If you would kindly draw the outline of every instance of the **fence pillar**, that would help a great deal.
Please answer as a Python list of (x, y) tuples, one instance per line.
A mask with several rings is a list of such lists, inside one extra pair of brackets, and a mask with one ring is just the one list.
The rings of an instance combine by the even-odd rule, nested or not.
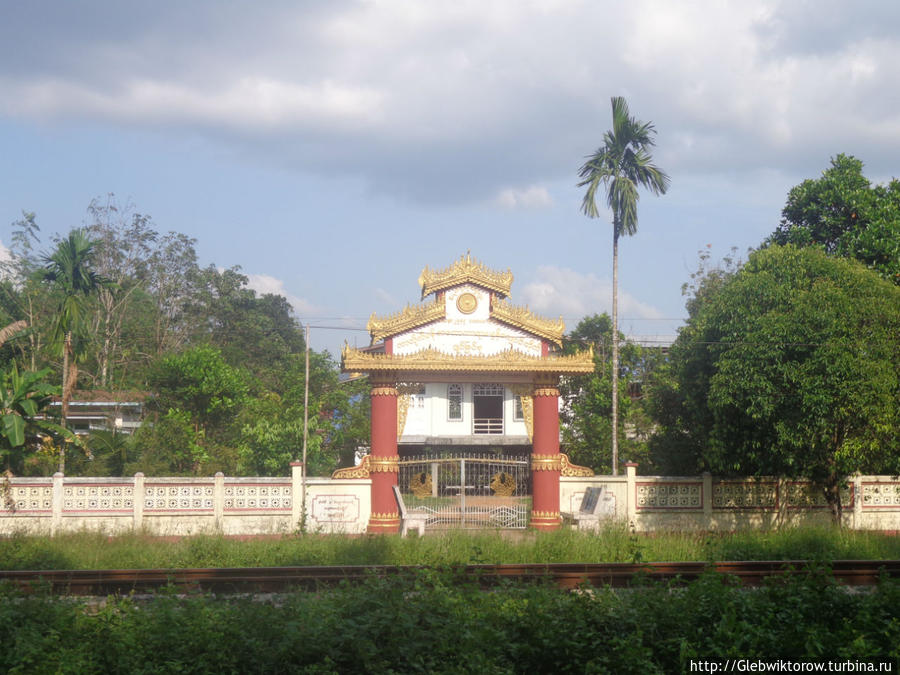
[(302, 462), (298, 461), (291, 462), (292, 497), (291, 530), (301, 530), (304, 525), (304, 515), (306, 512), (306, 492), (303, 485), (304, 473), (304, 467)]
[(706, 529), (712, 529), (713, 505), (712, 480), (712, 476), (710, 472), (704, 472), (702, 475), (703, 482), (702, 491), (702, 502), (705, 525)]
[(61, 472), (55, 472), (52, 478), (52, 505), (51, 528), (51, 536), (57, 533), (61, 527), (64, 501), (64, 474)]
[(134, 476), (133, 501), (133, 531), (139, 531), (143, 528), (144, 494), (144, 481), (145, 475), (141, 472), (137, 472)]
[(215, 529), (219, 532), (223, 532), (224, 508), (225, 495), (224, 480), (224, 473), (220, 471), (215, 474), (214, 481), (214, 493), (213, 497), (214, 515)]
[(862, 476), (858, 473), (852, 478), (853, 494), (854, 495), (853, 504), (852, 529), (861, 529), (863, 526), (863, 514), (862, 507), (863, 503), (862, 486)]
[(782, 527), (788, 523), (788, 485), (789, 481), (782, 477), (777, 478), (777, 518), (778, 528)]
[(636, 471), (638, 464), (634, 462), (628, 462), (625, 464), (626, 470), (626, 517), (630, 526), (637, 530), (636, 513)]

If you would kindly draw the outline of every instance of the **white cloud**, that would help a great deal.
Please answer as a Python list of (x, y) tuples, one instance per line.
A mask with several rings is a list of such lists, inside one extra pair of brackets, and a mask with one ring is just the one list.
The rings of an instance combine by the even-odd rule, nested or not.
[(625, 94), (638, 118), (654, 121), (659, 131), (657, 161), (671, 173), (820, 166), (824, 157), (843, 150), (864, 157), (873, 173), (889, 173), (900, 150), (900, 38), (893, 29), (900, 15), (896, 2), (868, 2), (863, 12), (850, 3), (823, 0), (827, 8), (782, 0), (739, 3), (638, 0), (628, 3), (479, 0), (426, 3), (415, 0), (319, 3), (230, 3), (228, 8), (202, 3), (152, 3), (152, 9), (111, 1), (93, 0), (90, 11), (59, 8), (48, 18), (35, 3), (13, 3), (0, 26), (0, 113), (19, 118), (54, 120), (85, 119), (152, 129), (164, 127), (207, 136), (241, 151), (252, 151), (269, 163), (320, 173), (359, 176), (378, 190), (416, 200), (494, 199), (506, 208), (534, 208), (550, 204), (549, 194), (540, 185), (573, 174), (579, 159), (599, 144), (609, 123), (609, 95)]
[(261, 295), (266, 294), (280, 295), (286, 298), (291, 305), (296, 315), (301, 316), (307, 316), (319, 314), (320, 310), (314, 304), (287, 291), (283, 281), (269, 275), (263, 274), (246, 274), (248, 280), (247, 287)]
[(509, 188), (500, 191), (494, 202), (503, 208), (512, 209), (529, 209), (549, 207), (553, 204), (553, 200), (547, 189), (541, 186), (533, 185), (523, 189)]
[[(612, 282), (607, 279), (600, 279), (591, 273), (583, 274), (570, 269), (551, 266), (541, 266), (537, 269), (535, 281), (524, 286), (522, 296), (530, 308), (537, 312), (552, 316), (560, 315), (578, 319), (591, 314), (607, 312), (611, 314)], [(620, 288), (619, 293), (619, 317), (642, 319), (662, 319), (664, 314), (648, 303), (644, 303)]]

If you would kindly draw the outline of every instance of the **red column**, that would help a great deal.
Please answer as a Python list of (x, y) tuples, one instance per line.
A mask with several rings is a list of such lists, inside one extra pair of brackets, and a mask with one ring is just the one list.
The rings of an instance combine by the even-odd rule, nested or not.
[(399, 515), (396, 501), (391, 487), (398, 484), (399, 460), (397, 445), (397, 429), (398, 421), (397, 410), (398, 392), (394, 382), (375, 381), (371, 391), (371, 451), (369, 461), (369, 469), (372, 482), (371, 489), (371, 513), (367, 531), (371, 533), (393, 533), (399, 531)]
[(553, 386), (537, 385), (533, 394), (533, 434), (532, 467), (533, 502), (532, 506), (531, 527), (542, 530), (551, 530), (558, 529), (560, 525), (559, 477), (561, 467), (559, 449), (559, 392), (554, 382)]

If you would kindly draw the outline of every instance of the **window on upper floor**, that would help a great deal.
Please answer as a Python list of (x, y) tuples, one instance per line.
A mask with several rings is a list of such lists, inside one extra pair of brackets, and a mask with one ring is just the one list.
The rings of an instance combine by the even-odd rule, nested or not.
[(448, 404), (448, 420), (462, 420), (462, 386), (459, 384), (449, 384), (447, 392)]

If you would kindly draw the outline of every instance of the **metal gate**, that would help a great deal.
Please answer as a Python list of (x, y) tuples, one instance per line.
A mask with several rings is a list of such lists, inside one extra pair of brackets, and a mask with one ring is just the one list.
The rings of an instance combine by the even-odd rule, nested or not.
[(399, 485), (408, 511), (428, 514), (427, 528), (526, 528), (531, 503), (530, 466), (528, 459), (518, 456), (506, 456), (490, 453), (479, 454), (463, 453), (442, 453), (431, 455), (400, 459)]

